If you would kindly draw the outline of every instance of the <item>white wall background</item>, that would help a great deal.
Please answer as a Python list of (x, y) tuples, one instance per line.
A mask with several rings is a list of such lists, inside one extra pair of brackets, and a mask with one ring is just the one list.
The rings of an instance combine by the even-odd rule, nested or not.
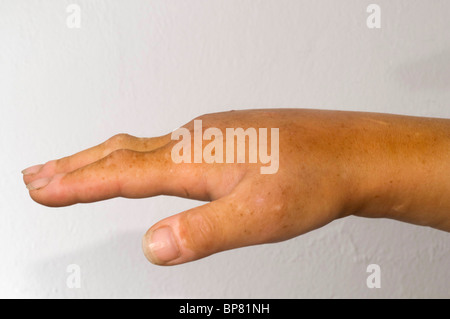
[[(135, 297), (139, 298), (186, 297), (288, 298), (345, 297), (450, 297), (450, 237), (447, 233), (388, 220), (370, 220), (353, 217), (334, 222), (324, 228), (286, 242), (230, 251), (184, 265), (166, 268), (148, 264), (141, 251), (141, 237), (152, 224), (162, 218), (200, 204), (189, 200), (165, 197), (136, 200), (120, 199), (63, 208), (48, 208), (32, 202), (22, 182), (20, 169), (70, 154), (99, 143), (120, 131), (146, 137), (163, 134), (203, 113), (242, 108), (298, 107), (385, 112), (450, 118), (450, 2), (446, 0), (264, 0), (174, 0), (170, 1), (132, 0), (72, 0), (0, 0), (0, 166), (0, 297), (44, 298), (49, 297)], [(374, 2), (382, 8), (382, 29), (368, 30), (366, 7)], [(368, 289), (366, 268), (371, 262), (381, 265), (382, 289)], [(68, 29), (66, 8), (71, 2), (81, 6), (81, 29)], [(81, 289), (68, 289), (66, 266), (77, 263), (81, 268)]]

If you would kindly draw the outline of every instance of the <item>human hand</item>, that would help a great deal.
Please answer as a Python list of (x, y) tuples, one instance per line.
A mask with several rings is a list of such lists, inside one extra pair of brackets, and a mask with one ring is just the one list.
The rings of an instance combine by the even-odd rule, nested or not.
[[(216, 128), (225, 133), (227, 128), (271, 128), (279, 128), (279, 168), (274, 174), (261, 174), (262, 162), (248, 163), (251, 152), (247, 145), (245, 163), (175, 163), (172, 154), (173, 147), (180, 142), (171, 139), (171, 134), (154, 138), (138, 138), (125, 134), (119, 134), (99, 145), (70, 156), (24, 170), (24, 180), (33, 200), (46, 206), (61, 206), (98, 201), (115, 197), (140, 198), (161, 195), (170, 195), (209, 201), (204, 205), (161, 220), (149, 229), (143, 240), (144, 253), (149, 260), (156, 264), (173, 265), (195, 260), (221, 251), (245, 246), (286, 240), (320, 227), (338, 218), (352, 214), (368, 217), (387, 217), (450, 231), (449, 213), (450, 209), (450, 182), (441, 173), (449, 171), (449, 121), (368, 113), (288, 109), (235, 111), (203, 115), (196, 120), (202, 120), (203, 132), (208, 128)], [(194, 121), (183, 126), (194, 132)], [(209, 141), (202, 141), (204, 150)], [(424, 179), (428, 182), (421, 186)]]

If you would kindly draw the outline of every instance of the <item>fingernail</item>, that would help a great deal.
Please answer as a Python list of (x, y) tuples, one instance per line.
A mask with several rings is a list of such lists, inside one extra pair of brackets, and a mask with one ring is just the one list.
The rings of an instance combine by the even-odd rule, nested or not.
[(36, 190), (44, 187), (50, 182), (51, 178), (40, 178), (42, 179), (38, 179), (26, 185), (26, 188), (31, 191), (34, 190)]
[(175, 258), (179, 257), (180, 253), (172, 231), (171, 227), (167, 226), (162, 227), (157, 229), (150, 235), (150, 243), (148, 247), (150, 251), (150, 259), (152, 262), (157, 264), (163, 262), (163, 263), (168, 262), (175, 259)]
[(43, 164), (38, 164), (40, 165), (35, 165), (27, 168), (21, 171), (23, 175), (28, 175), (38, 173), (41, 169), (43, 166)]

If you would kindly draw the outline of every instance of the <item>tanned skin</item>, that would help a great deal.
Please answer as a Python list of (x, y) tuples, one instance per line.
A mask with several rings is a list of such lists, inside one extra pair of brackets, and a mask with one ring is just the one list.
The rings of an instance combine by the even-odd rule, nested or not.
[[(198, 259), (220, 251), (251, 245), (280, 241), (295, 237), (323, 226), (336, 219), (352, 215), (374, 218), (389, 218), (450, 232), (450, 120), (372, 113), (294, 109), (225, 111), (201, 116), (203, 130), (212, 126), (225, 132), (227, 128), (279, 128), (279, 170), (274, 174), (260, 174), (261, 163), (174, 163), (171, 157), (171, 149), (178, 141), (171, 140), (171, 134), (152, 138), (139, 138), (124, 134), (116, 135), (99, 145), (72, 155), (24, 170), (24, 181), (28, 186), (32, 199), (41, 204), (54, 207), (98, 201), (116, 197), (139, 198), (161, 195), (170, 195), (207, 201), (205, 205), (165, 218), (151, 227), (143, 239), (144, 253), (151, 262), (161, 265), (175, 265)], [(193, 132), (193, 120), (184, 126)]]

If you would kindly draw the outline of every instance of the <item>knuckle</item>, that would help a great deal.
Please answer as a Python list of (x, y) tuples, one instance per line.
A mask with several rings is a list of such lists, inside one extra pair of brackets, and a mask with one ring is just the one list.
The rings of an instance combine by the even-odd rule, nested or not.
[(205, 253), (209, 253), (215, 250), (221, 241), (222, 235), (222, 230), (220, 226), (210, 214), (200, 213), (189, 213), (184, 217), (186, 217), (181, 229), (182, 239), (186, 247), (194, 251)]
[(43, 173), (55, 171), (58, 169), (56, 168), (62, 168), (67, 161), (67, 159), (66, 158), (62, 158), (57, 160), (52, 160), (45, 163), (41, 170)]
[(125, 133), (121, 133), (115, 135), (108, 139), (105, 143), (106, 148), (110, 150), (114, 150), (118, 149), (123, 148), (131, 143), (136, 138), (133, 136)]

